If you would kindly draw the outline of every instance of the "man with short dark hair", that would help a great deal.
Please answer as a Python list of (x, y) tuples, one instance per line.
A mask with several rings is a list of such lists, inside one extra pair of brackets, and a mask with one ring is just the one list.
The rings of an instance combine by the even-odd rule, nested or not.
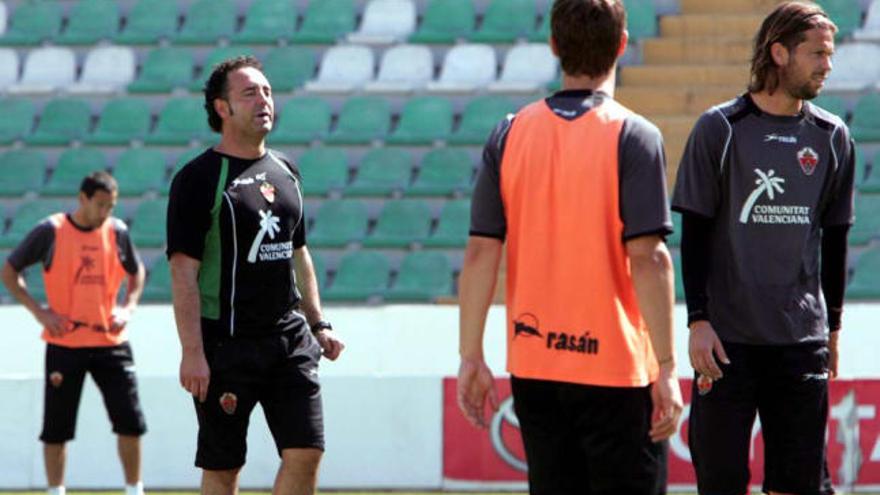
[(665, 162), (662, 138), (656, 127), (613, 100), (615, 66), (627, 43), (624, 6), (617, 0), (556, 0), (551, 11), (551, 46), (563, 67), (563, 91), (529, 105), (500, 123), (489, 138), (473, 197), (470, 235), (459, 285), (461, 366), (458, 377), (459, 407), (474, 425), (485, 427), (485, 401), (497, 409), (492, 375), (483, 358), (483, 329), (505, 243), (507, 259), (507, 367), (528, 466), (529, 489), (531, 494), (665, 494), (667, 439), (675, 432), (682, 405), (675, 365), (672, 319), (674, 297), (672, 262), (663, 238), (672, 231), (665, 191)]
[(748, 492), (750, 446), (756, 413), (760, 415), (765, 451), (763, 491), (775, 494), (815, 495), (833, 493), (825, 464), (825, 438), (828, 408), (828, 379), (837, 376), (839, 334), (846, 276), (847, 233), (853, 219), (854, 146), (844, 121), (807, 101), (817, 96), (830, 72), (836, 28), (823, 9), (809, 2), (784, 2), (766, 17), (756, 37), (748, 92), (703, 114), (692, 131), (680, 165), (672, 207), (683, 214), (682, 269), (688, 310), (689, 352), (695, 375), (689, 426), (689, 441), (700, 494), (739, 494)]
[[(114, 431), (118, 437), (118, 449), (124, 471), (126, 495), (143, 495), (140, 436), (145, 433), (146, 427), (138, 396), (133, 357), (125, 328), (137, 304), (144, 285), (144, 270), (124, 222), (110, 216), (117, 199), (117, 183), (108, 173), (101, 171), (88, 175), (81, 183), (78, 208), (72, 214), (56, 213), (41, 221), (11, 253), (3, 267), (2, 280), (10, 294), (28, 310), (43, 327), (42, 337), (46, 343), (43, 429), (40, 438), (44, 443), (44, 460), (50, 495), (65, 495), (64, 478), (66, 455), (66, 442), (74, 438), (79, 402), (86, 372), (91, 375), (102, 394)], [(42, 264), (48, 307), (44, 307), (30, 295), (20, 274), (23, 269), (37, 263)], [(123, 280), (127, 280), (127, 291), (123, 305), (116, 305), (117, 295)]]
[(202, 492), (208, 494), (236, 494), (239, 472), (245, 462), (247, 426), (252, 408), (260, 402), (282, 462), (272, 491), (277, 494), (311, 494), (315, 491), (318, 469), (324, 446), (322, 405), (317, 370), (321, 354), (334, 361), (345, 348), (322, 314), (315, 273), (306, 243), (301, 180), (298, 169), (286, 156), (265, 147), (265, 135), (273, 128), (274, 110), (271, 88), (257, 59), (241, 56), (216, 65), (205, 87), (205, 106), (211, 128), (222, 135), (219, 144), (192, 160), (174, 177), (169, 198), (167, 252), (170, 261), (175, 316), (182, 347), (180, 378), (182, 386), (193, 395), (199, 426), (196, 466), (203, 468)]

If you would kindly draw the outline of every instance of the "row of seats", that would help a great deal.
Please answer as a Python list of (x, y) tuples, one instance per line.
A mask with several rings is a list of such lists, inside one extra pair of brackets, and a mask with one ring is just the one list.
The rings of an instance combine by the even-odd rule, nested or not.
[[(292, 0), (259, 0), (251, 3), (239, 30), (238, 5), (232, 0), (199, 0), (191, 5), (180, 25), (181, 10), (176, 0), (142, 0), (133, 7), (122, 22), (119, 6), (108, 0), (81, 0), (72, 6), (67, 17), (66, 29), (62, 32), (62, 8), (59, 2), (24, 2), (12, 13), (10, 25), (0, 40), (4, 45), (35, 45), (47, 40), (59, 44), (86, 45), (108, 40), (123, 44), (154, 44), (165, 38), (176, 44), (213, 44), (221, 39), (250, 44), (274, 44), (282, 40), (306, 44), (332, 44), (344, 38), (361, 43), (387, 43), (406, 40), (422, 43), (451, 43), (461, 39), (494, 43), (512, 42), (518, 39), (545, 41), (549, 35), (549, 15), (539, 11), (534, 0), (493, 0), (479, 17), (472, 0), (433, 0), (427, 5), (419, 26), (417, 9), (413, 0), (370, 0), (364, 9), (360, 26), (356, 30), (357, 12), (355, 0), (323, 0), (310, 2), (299, 24), (297, 10)], [(655, 36), (657, 28), (656, 12), (652, 0), (628, 0), (626, 5), (629, 16), (629, 35), (634, 38)]]
[[(452, 144), (471, 145), (483, 144), (494, 126), (509, 113), (516, 110), (516, 104), (508, 98), (497, 96), (478, 97), (468, 102), (461, 113), (458, 126), (454, 128), (456, 119), (452, 102), (436, 97), (417, 97), (404, 104), (396, 127), (392, 130), (392, 112), (390, 102), (382, 97), (362, 96), (351, 98), (344, 103), (332, 130), (333, 115), (328, 103), (318, 98), (292, 98), (276, 110), (275, 130), (268, 137), (271, 144), (305, 144), (314, 141), (324, 141), (331, 144), (368, 144), (377, 140), (385, 140), (394, 144), (431, 144), (437, 141), (446, 141)], [(195, 140), (213, 140), (217, 137), (208, 127), (203, 98), (169, 98), (158, 115), (154, 126), (149, 104), (145, 101), (136, 99), (119, 99), (111, 101), (104, 107), (92, 132), (90, 105), (83, 100), (63, 98), (47, 103), (34, 130), (35, 107), (31, 101), (18, 98), (0, 100), (0, 145), (20, 140), (31, 145), (60, 146), (79, 141), (99, 145), (126, 145), (136, 140), (153, 145), (185, 145)]]

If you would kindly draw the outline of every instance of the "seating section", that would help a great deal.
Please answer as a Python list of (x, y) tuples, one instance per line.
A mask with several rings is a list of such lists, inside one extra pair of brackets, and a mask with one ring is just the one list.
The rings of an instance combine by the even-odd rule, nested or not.
[(347, 159), (344, 151), (337, 148), (330, 148), (321, 147), (309, 149), (301, 156), (298, 162), (299, 168), (304, 178), (303, 182), (304, 194), (308, 196), (323, 196), (333, 191), (341, 191), (345, 186), (348, 180), (348, 168)]
[(418, 196), (444, 196), (467, 193), (470, 189), (473, 172), (472, 162), (466, 151), (460, 149), (440, 148), (426, 154), (421, 164), (416, 181), (406, 192), (407, 195)]
[(390, 107), (388, 102), (385, 98), (364, 96), (366, 97), (354, 97), (346, 101), (341, 111), (336, 129), (327, 139), (327, 143), (342, 144), (367, 144), (375, 140), (383, 139), (387, 135), (390, 124)]
[(405, 248), (424, 241), (428, 237), (431, 221), (431, 213), (428, 207), (424, 202), (416, 200), (392, 200), (386, 202), (380, 213), (374, 231), (364, 240), (364, 245), (368, 247), (399, 248)]
[(165, 243), (166, 232), (165, 229), (166, 223), (167, 199), (155, 199), (142, 201), (133, 216), (131, 228), (132, 241), (139, 247), (162, 247)]
[(20, 204), (11, 217), (12, 221), (8, 228), (0, 237), (0, 247), (5, 248), (13, 248), (42, 220), (48, 216), (57, 212), (68, 211), (69, 203), (61, 200), (50, 200), (40, 199), (38, 200), (31, 200)]
[(63, 151), (46, 184), (41, 191), (41, 195), (54, 196), (75, 196), (78, 192), (82, 179), (93, 172), (107, 169), (107, 161), (103, 152), (94, 148), (74, 148)]
[(848, 43), (837, 47), (833, 59), (834, 67), (826, 83), (826, 89), (833, 91), (860, 91), (874, 86), (880, 78), (880, 64), (865, 63), (866, 60), (880, 60), (880, 45), (869, 43)]
[(308, 243), (318, 247), (344, 247), (350, 243), (362, 241), (366, 235), (369, 218), (364, 204), (358, 200), (345, 199), (324, 201), (316, 216), (314, 224), (308, 234)]
[(345, 194), (351, 196), (386, 196), (396, 192), (402, 192), (409, 185), (412, 167), (411, 158), (409, 154), (403, 150), (391, 148), (381, 148), (370, 151), (363, 159), (358, 169), (358, 173), (353, 183), (345, 189)]
[(35, 106), (32, 101), (25, 99), (8, 98), (0, 100), (0, 144), (7, 145), (28, 135), (31, 131), (35, 114)]
[(230, 0), (198, 0), (190, 6), (189, 13), (180, 32), (174, 36), (174, 42), (182, 44), (214, 44), (220, 39), (230, 39), (234, 33), (236, 25), (236, 7), (234, 2)]
[(88, 53), (79, 82), (68, 87), (68, 91), (78, 93), (112, 93), (122, 90), (134, 80), (136, 65), (134, 52), (127, 47), (119, 47), (110, 46), (96, 48)]
[(390, 301), (432, 301), (438, 297), (451, 295), (453, 282), (451, 265), (447, 257), (443, 253), (424, 251), (416, 251), (407, 255), (402, 262), (395, 282), (384, 298)]
[(450, 138), (449, 142), (453, 144), (470, 145), (483, 145), (494, 127), (498, 125), (504, 117), (515, 110), (514, 104), (509, 99), (502, 97), (487, 96), (473, 99), (464, 110), (461, 123), (457, 131)]
[(488, 85), (495, 80), (497, 63), (495, 51), (490, 45), (480, 44), (461, 44), (453, 47), (446, 55), (440, 77), (437, 81), (432, 82), (427, 85), (428, 90), (437, 92), (454, 93), (471, 93)]
[(36, 49), (30, 52), (25, 62), (23, 72), (19, 83), (9, 86), (6, 91), (15, 94), (47, 94), (69, 86), (74, 82), (76, 71), (75, 53), (71, 50), (63, 47), (45, 47)]
[(165, 179), (166, 169), (165, 155), (160, 151), (154, 149), (132, 148), (122, 153), (118, 159), (113, 171), (113, 175), (119, 185), (119, 195), (124, 196), (138, 196), (148, 192), (161, 190)]
[(312, 78), (314, 74), (316, 65), (315, 54), (311, 49), (293, 46), (277, 47), (268, 52), (265, 58), (264, 70), (274, 92), (288, 92), (302, 86), (304, 82)]
[(194, 62), (192, 53), (188, 49), (176, 48), (158, 48), (151, 51), (144, 62), (139, 77), (127, 87), (129, 91), (135, 93), (169, 93), (176, 88), (186, 88), (192, 80)]
[[(275, 144), (305, 144), (326, 139), (328, 135), (332, 118), (331, 107), (322, 99), (310, 97), (291, 98), (280, 110), (280, 115), (276, 119), (274, 129), (268, 137), (269, 142)], [(276, 105), (276, 114), (278, 110)]]
[(288, 0), (263, 0), (252, 3), (247, 12), (242, 30), (234, 35), (232, 39), (235, 43), (254, 44), (275, 44), (278, 40), (289, 39), (295, 29), (297, 14), (292, 3)]
[(331, 301), (362, 301), (372, 298), (381, 297), (387, 289), (390, 270), (390, 264), (386, 256), (374, 251), (355, 251), (344, 256), (340, 262), (333, 284), (322, 294), (322, 298)]
[(292, 38), (292, 42), (306, 44), (331, 44), (354, 30), (356, 14), (354, 0), (324, 0), (317, 2), (309, 2), (302, 25)]
[(86, 143), (100, 145), (126, 145), (133, 141), (142, 141), (148, 133), (151, 122), (151, 114), (149, 105), (145, 100), (123, 98), (109, 101), (102, 112), (95, 131), (90, 135), (86, 137)]
[(880, 298), (880, 286), (877, 282), (880, 277), (880, 249), (874, 247), (863, 252), (856, 262), (855, 267), (854, 274), (847, 288), (846, 293), (847, 299), (876, 299)]
[(360, 28), (348, 36), (348, 40), (353, 43), (380, 44), (387, 44), (406, 39), (415, 29), (416, 23), (416, 9), (413, 0), (371, 0), (366, 6)]
[(80, 140), (86, 136), (90, 128), (91, 112), (88, 104), (84, 100), (65, 98), (50, 101), (43, 110), (40, 122), (34, 133), (26, 138), (27, 144), (40, 145), (65, 145), (75, 140)]
[(5, 33), (0, 39), (0, 44), (17, 46), (36, 45), (45, 40), (55, 38), (58, 34), (62, 25), (61, 8), (61, 2), (37, 1), (35, 2), (23, 2), (19, 4), (12, 14), (10, 23)]
[(535, 2), (531, 0), (492, 0), (483, 17), (483, 21), (480, 28), (471, 36), (471, 40), (479, 42), (498, 43), (509, 43), (521, 38), (528, 38), (535, 29)]
[(175, 98), (169, 100), (161, 111), (156, 127), (153, 133), (147, 137), (146, 142), (150, 144), (163, 145), (184, 145), (192, 141), (205, 138), (210, 134), (202, 100), (193, 98)]
[(392, 144), (418, 145), (431, 144), (437, 141), (445, 141), (451, 133), (453, 124), (453, 108), (450, 101), (442, 98), (426, 96), (412, 99), (407, 102), (402, 110), (398, 126), (394, 132), (389, 136), (387, 141)]
[(156, 43), (161, 39), (168, 39), (173, 35), (177, 27), (179, 13), (177, 0), (139, 0), (129, 13), (125, 27), (114, 39), (118, 43), (129, 45), (143, 45)]
[(421, 90), (432, 80), (434, 69), (433, 56), (429, 48), (425, 46), (411, 45), (399, 45), (387, 50), (383, 55), (378, 75), (375, 81), (366, 82), (363, 89), (368, 92), (405, 93)]
[(46, 157), (42, 152), (30, 149), (9, 150), (0, 156), (0, 196), (22, 196), (30, 192), (39, 190), (42, 185), (46, 170)]
[(410, 37), (410, 41), (416, 43), (453, 43), (458, 40), (470, 38), (473, 32), (475, 24), (475, 13), (472, 0), (431, 0), (425, 11), (421, 25), (416, 32)]
[(58, 43), (69, 45), (85, 45), (94, 44), (102, 40), (112, 39), (116, 34), (119, 23), (119, 10), (116, 2), (110, 2), (106, 0), (81, 0), (73, 6), (68, 17), (68, 24), (63, 33), (53, 40)]
[(369, 47), (354, 45), (343, 45), (330, 48), (324, 56), (316, 79), (305, 84), (305, 89), (309, 91), (331, 93), (349, 93), (359, 88), (372, 79), (375, 64), (373, 52)]
[(171, 282), (170, 267), (167, 260), (164, 255), (158, 255), (150, 267), (142, 297), (145, 302), (166, 302), (171, 300)]
[(854, 111), (851, 126), (851, 132), (852, 136), (858, 143), (873, 142), (880, 142), (880, 93), (871, 93), (860, 98), (857, 103)]

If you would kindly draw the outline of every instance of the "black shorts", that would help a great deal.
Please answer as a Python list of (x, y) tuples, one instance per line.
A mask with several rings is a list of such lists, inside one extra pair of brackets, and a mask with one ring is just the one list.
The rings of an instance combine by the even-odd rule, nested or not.
[(511, 377), (515, 410), (522, 434), (528, 466), (529, 493), (533, 495), (541, 494), (558, 495), (572, 494), (605, 495), (654, 495), (666, 493), (668, 442), (653, 443), (649, 436), (652, 405), (649, 388), (601, 387)]
[(757, 413), (760, 418), (764, 443), (764, 475), (763, 490), (808, 495), (833, 494), (825, 458), (825, 435), (828, 410), (828, 348), (823, 343), (788, 346), (757, 346), (723, 343), (731, 364), (721, 366), (724, 377), (713, 383), (695, 376), (689, 422), (689, 444), (698, 482), (699, 492), (703, 495), (741, 495), (746, 492), (750, 477), (749, 457), (753, 424)]
[(84, 379), (87, 372), (91, 374), (103, 397), (104, 403), (113, 426), (113, 432), (120, 435), (139, 436), (146, 432), (146, 426), (138, 396), (132, 351), (128, 342), (116, 346), (105, 347), (69, 348), (50, 344), (46, 346), (43, 427), (40, 440), (46, 443), (63, 443), (74, 438), (78, 410)]
[(306, 325), (297, 330), (265, 336), (205, 341), (205, 350), (211, 373), (207, 397), (204, 403), (195, 402), (199, 428), (196, 466), (207, 470), (226, 470), (240, 467), (245, 464), (247, 430), (251, 411), (258, 402), (261, 406), (279, 453), (286, 448), (324, 448), (322, 403), (317, 372), (322, 349)]

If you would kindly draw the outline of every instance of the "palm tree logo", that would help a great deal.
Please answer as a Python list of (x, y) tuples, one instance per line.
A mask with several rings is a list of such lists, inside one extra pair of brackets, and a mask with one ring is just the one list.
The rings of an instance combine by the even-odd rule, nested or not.
[(260, 223), (260, 229), (257, 233), (248, 254), (247, 261), (255, 264), (260, 245), (267, 234), (272, 241), (274, 238), (276, 233), (280, 232), (279, 219), (280, 218), (273, 215), (271, 210), (259, 210), (259, 214), (261, 218)]
[(79, 267), (75, 273), (75, 278), (74, 283), (77, 284), (83, 271), (84, 270), (88, 272), (95, 266), (95, 260), (88, 256), (81, 256), (81, 263)]
[(775, 171), (772, 169), (765, 173), (758, 169), (754, 169), (755, 173), (760, 177), (754, 181), (758, 187), (751, 193), (744, 204), (740, 214), (739, 221), (744, 224), (748, 222), (749, 215), (756, 202), (765, 192), (770, 200), (774, 200), (776, 192), (783, 193), (785, 192), (781, 185), (785, 183), (785, 179), (780, 177), (775, 177)]

